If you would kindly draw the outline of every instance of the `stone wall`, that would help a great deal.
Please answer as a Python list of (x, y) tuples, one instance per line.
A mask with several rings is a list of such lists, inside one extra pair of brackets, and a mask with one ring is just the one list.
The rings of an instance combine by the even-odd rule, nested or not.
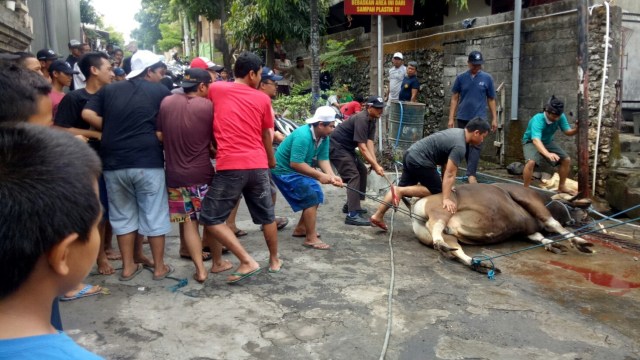
[[(619, 29), (611, 25), (620, 24), (622, 15), (620, 9), (611, 7), (610, 12), (610, 26), (614, 27), (610, 31), (610, 46), (608, 54), (606, 79), (603, 98), (602, 117), (600, 129), (598, 162), (596, 170), (596, 194), (604, 198), (606, 187), (606, 183), (609, 173), (608, 169), (612, 163), (612, 148), (618, 145), (618, 133), (615, 116), (616, 100), (616, 92), (615, 85), (619, 72), (619, 64), (618, 51), (621, 41)], [(606, 26), (606, 10), (604, 6), (594, 9), (590, 18), (589, 29), (589, 112), (590, 126), (589, 131), (590, 179), (593, 171), (601, 93), (604, 64), (604, 50)]]
[(0, 52), (6, 52), (25, 51), (31, 42), (33, 35), (31, 27), (31, 17), (29, 16), (28, 9), (24, 1), (18, 0), (15, 4), (15, 9), (11, 10), (6, 7), (4, 1), (0, 1)]
[[(405, 60), (418, 60), (421, 87), (419, 101), (426, 102), (428, 110), (425, 116), (425, 136), (436, 130), (446, 128), (453, 81), (457, 75), (467, 70), (467, 54), (473, 50), (481, 50), (485, 59), (484, 70), (493, 76), (496, 87), (503, 83), (505, 97), (503, 139), (505, 164), (515, 161), (523, 161), (521, 139), (530, 118), (540, 111), (550, 96), (555, 95), (565, 101), (565, 109), (571, 123), (577, 119), (578, 72), (577, 67), (577, 4), (575, 0), (567, 0), (545, 5), (523, 9), (521, 27), (520, 83), (517, 118), (511, 119), (512, 70), (513, 62), (513, 13), (505, 13), (479, 18), (473, 28), (461, 30), (458, 24), (450, 24), (409, 33), (403, 33), (385, 37), (385, 69), (390, 68), (390, 55), (399, 50), (405, 55)], [(596, 182), (598, 195), (603, 195), (611, 146), (615, 141), (613, 113), (615, 96), (615, 82), (618, 72), (621, 17), (621, 8), (611, 7), (610, 36), (612, 40), (608, 61), (610, 66), (605, 91), (605, 102), (600, 140), (599, 170)], [(593, 161), (604, 52), (605, 7), (596, 7), (589, 18), (589, 42), (590, 92), (589, 115), (591, 125), (590, 132), (590, 154)], [(574, 173), (577, 168), (577, 150), (575, 137), (568, 137), (559, 132), (555, 138), (574, 160)], [(482, 154), (483, 160), (499, 163), (499, 156), (495, 147), (488, 145), (498, 138), (491, 134)], [(367, 34), (357, 34), (358, 52), (362, 53)], [(367, 61), (368, 51), (360, 57), (361, 61)], [(568, 113), (575, 114), (572, 120)]]

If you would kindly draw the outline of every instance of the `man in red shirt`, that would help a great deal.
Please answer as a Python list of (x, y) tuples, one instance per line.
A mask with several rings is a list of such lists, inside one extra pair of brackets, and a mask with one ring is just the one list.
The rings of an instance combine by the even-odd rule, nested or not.
[(340, 109), (341, 112), (343, 116), (343, 120), (346, 120), (351, 116), (355, 114), (360, 112), (362, 109), (362, 104), (364, 101), (363, 97), (360, 95), (356, 95), (353, 101), (347, 103), (343, 105)]
[(214, 115), (213, 128), (214, 137), (217, 144), (216, 173), (203, 203), (200, 220), (211, 234), (240, 260), (240, 265), (232, 275), (226, 280), (230, 283), (235, 283), (260, 272), (260, 266), (246, 251), (237, 239), (233, 232), (225, 223), (241, 195), (243, 194), (254, 223), (263, 225), (263, 233), (270, 253), (269, 268), (270, 272), (279, 271), (282, 265), (277, 253), (277, 231), (273, 203), (270, 194), (269, 168), (275, 167), (275, 159), (272, 146), (274, 119), (270, 97), (256, 89), (261, 81), (262, 63), (260, 57), (245, 51), (238, 58), (234, 66), (235, 82), (216, 82), (210, 85), (208, 98), (213, 102)]

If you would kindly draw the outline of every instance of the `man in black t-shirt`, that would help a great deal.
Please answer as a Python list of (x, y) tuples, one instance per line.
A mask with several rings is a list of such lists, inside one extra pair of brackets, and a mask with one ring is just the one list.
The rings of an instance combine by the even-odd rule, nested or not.
[(361, 154), (379, 176), (384, 176), (384, 169), (378, 164), (375, 153), (374, 144), (376, 129), (376, 121), (382, 114), (385, 105), (381, 97), (370, 96), (367, 101), (365, 110), (351, 117), (337, 127), (330, 137), (330, 161), (336, 168), (344, 183), (348, 184), (347, 195), (347, 202), (342, 209), (346, 214), (345, 224), (360, 226), (370, 226), (369, 220), (361, 215), (368, 211), (361, 208), (360, 201), (364, 199), (364, 195), (366, 191), (367, 169), (360, 159), (356, 156), (355, 149), (359, 149)]
[(158, 56), (149, 51), (140, 50), (131, 58), (132, 70), (125, 81), (115, 82), (104, 87), (90, 99), (82, 113), (83, 119), (97, 129), (103, 129), (100, 150), (107, 190), (109, 209), (109, 220), (118, 239), (123, 263), (123, 269), (119, 279), (128, 282), (143, 270), (143, 264), (137, 264), (134, 260), (134, 244), (138, 234), (147, 236), (152, 250), (154, 270), (153, 280), (161, 280), (175, 270), (164, 263), (164, 253), (165, 235), (171, 231), (164, 167), (164, 159), (162, 146), (156, 134), (156, 119), (162, 100), (171, 93), (160, 82), (166, 72), (166, 65), (161, 62)]
[[(72, 91), (65, 95), (58, 106), (58, 110), (54, 119), (54, 125), (67, 131), (77, 136), (81, 136), (88, 139), (88, 143), (94, 150), (98, 151), (102, 132), (92, 128), (88, 123), (84, 121), (81, 114), (87, 102), (103, 87), (111, 82), (114, 76), (108, 56), (101, 52), (89, 52), (80, 58), (77, 65), (87, 80), (85, 88)], [(116, 272), (109, 262), (108, 255), (113, 259), (119, 258), (111, 249), (111, 232), (108, 223), (108, 207), (105, 183), (101, 175), (99, 181), (99, 188), (100, 198), (103, 208), (103, 221), (100, 225), (101, 244), (97, 260), (98, 272), (106, 276)]]
[(81, 135), (89, 139), (91, 144), (95, 141), (99, 141), (101, 137), (101, 132), (91, 128), (89, 124), (82, 119), (82, 111), (89, 100), (96, 93), (104, 86), (111, 83), (114, 76), (108, 56), (101, 52), (90, 52), (83, 56), (77, 64), (86, 79), (86, 87), (82, 89), (71, 91), (63, 98), (58, 107), (58, 111), (54, 119), (54, 124), (59, 127), (64, 128), (75, 135)]

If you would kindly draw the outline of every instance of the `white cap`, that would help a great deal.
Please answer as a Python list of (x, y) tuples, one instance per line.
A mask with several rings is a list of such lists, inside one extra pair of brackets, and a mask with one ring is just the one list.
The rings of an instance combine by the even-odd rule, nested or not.
[(126, 79), (131, 79), (136, 77), (142, 73), (145, 69), (160, 62), (158, 55), (157, 55), (150, 51), (146, 50), (139, 50), (132, 56), (131, 61), (131, 67), (132, 71), (126, 76)]
[(403, 57), (402, 53), (398, 52), (396, 52), (395, 54), (394, 52), (393, 58), (396, 58), (403, 59)]
[(313, 117), (304, 121), (308, 124), (312, 124), (318, 122), (334, 122), (336, 118), (336, 111), (330, 106), (322, 106), (317, 108)]

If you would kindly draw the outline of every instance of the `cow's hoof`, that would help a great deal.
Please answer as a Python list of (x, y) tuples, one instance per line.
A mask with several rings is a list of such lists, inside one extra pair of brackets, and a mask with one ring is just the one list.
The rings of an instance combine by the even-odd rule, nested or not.
[(501, 271), (499, 268), (480, 262), (480, 263), (470, 265), (471, 269), (477, 272), (484, 274), (488, 274), (492, 269), (494, 273), (501, 273)]
[(545, 246), (545, 249), (555, 254), (559, 254), (564, 253), (568, 251), (568, 247), (564, 245), (557, 243), (553, 243)]
[(573, 239), (572, 238), (571, 243), (578, 251), (585, 253), (595, 253), (593, 252), (595, 251), (590, 248), (594, 246), (594, 244), (583, 239)]

